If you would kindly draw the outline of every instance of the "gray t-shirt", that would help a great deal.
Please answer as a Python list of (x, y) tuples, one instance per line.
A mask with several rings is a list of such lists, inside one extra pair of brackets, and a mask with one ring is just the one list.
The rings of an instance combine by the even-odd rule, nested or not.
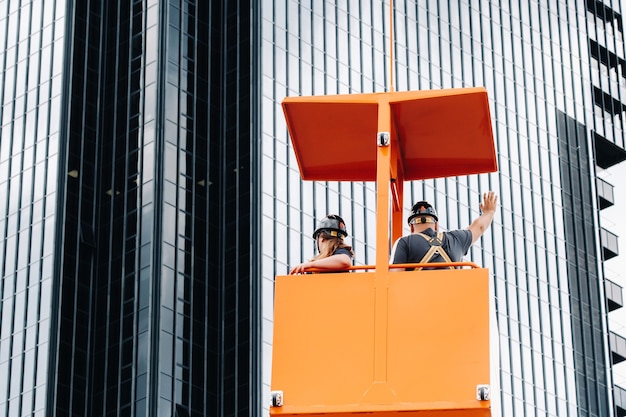
[[(393, 264), (412, 263), (419, 263), (430, 248), (430, 245), (426, 239), (416, 234), (412, 234), (397, 240), (392, 251), (391, 258)], [(442, 247), (453, 262), (459, 262), (467, 252), (472, 243), (472, 234), (470, 230), (465, 229), (463, 230), (456, 230), (448, 232), (444, 232)], [(426, 262), (446, 262), (438, 253), (431, 259)], [(438, 235), (431, 227), (421, 233), (431, 237)]]

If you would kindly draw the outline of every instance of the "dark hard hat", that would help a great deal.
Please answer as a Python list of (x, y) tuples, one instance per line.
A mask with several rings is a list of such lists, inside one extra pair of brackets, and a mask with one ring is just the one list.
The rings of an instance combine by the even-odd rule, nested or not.
[(342, 238), (347, 237), (347, 231), (344, 220), (340, 216), (336, 215), (326, 215), (318, 224), (318, 226), (313, 234), (313, 238), (317, 240), (317, 238), (321, 232), (326, 232), (332, 236), (336, 236)]
[[(432, 217), (436, 223), (438, 220), (437, 214), (435, 210), (428, 202), (424, 201), (418, 201), (412, 208), (412, 213), (410, 217), (409, 215), (408, 222), (409, 224), (414, 223), (428, 223), (432, 222), (425, 216)], [(413, 222), (414, 219), (418, 218), (417, 221)]]

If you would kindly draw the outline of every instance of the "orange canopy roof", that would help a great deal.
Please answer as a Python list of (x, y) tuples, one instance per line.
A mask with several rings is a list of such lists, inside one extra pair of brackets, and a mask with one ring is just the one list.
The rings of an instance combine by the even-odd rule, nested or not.
[(399, 165), (404, 174), (404, 180), (413, 180), (491, 172), (495, 171), (497, 167), (487, 93), (484, 88), (461, 88), (436, 90), (285, 98), (282, 104), (302, 178), (306, 180), (346, 181), (376, 181), (377, 157), (378, 109), (381, 104), (390, 105), (393, 146), (398, 146)]

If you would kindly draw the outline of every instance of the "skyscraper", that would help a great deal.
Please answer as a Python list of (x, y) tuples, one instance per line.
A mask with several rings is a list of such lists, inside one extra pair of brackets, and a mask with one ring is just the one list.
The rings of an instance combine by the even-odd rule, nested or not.
[(406, 183), (405, 204), (426, 198), (439, 210), (441, 227), (466, 227), (478, 213), (480, 192), (495, 189), (502, 204), (493, 226), (467, 257), (492, 270), (499, 332), (501, 389), (497, 394), (503, 415), (604, 416), (626, 414), (626, 391), (612, 384), (611, 363), (626, 357), (626, 339), (608, 328), (608, 311), (622, 305), (621, 287), (605, 278), (603, 261), (618, 255), (617, 236), (602, 227), (600, 210), (612, 204), (614, 190), (624, 186), (603, 181), (603, 173), (626, 158), (623, 121), (626, 98), (626, 67), (622, 10), (618, 0), (554, 1), (393, 1), (393, 15), (388, 1), (256, 1), (32, 1), (0, 0), (0, 321), (0, 416), (34, 415), (171, 416), (258, 416), (268, 408), (274, 276), (315, 253), (311, 234), (316, 220), (331, 212), (345, 218), (358, 265), (372, 263), (376, 249), (374, 231), (374, 183), (314, 183), (301, 181), (280, 106), (285, 96), (485, 86), (489, 92), (499, 169), (498, 173)]
[[(301, 183), (283, 122), (275, 105), (285, 96), (337, 94), (485, 86), (490, 95), (499, 173), (416, 182), (405, 185), (406, 212), (412, 202), (426, 198), (441, 212), (440, 226), (450, 229), (467, 226), (478, 215), (479, 194), (491, 188), (500, 195), (501, 207), (493, 225), (467, 258), (492, 270), (499, 332), (500, 390), (497, 394), (502, 415), (569, 416), (624, 414), (624, 391), (612, 383), (611, 368), (625, 339), (608, 329), (608, 310), (621, 306), (621, 287), (603, 277), (603, 261), (618, 255), (617, 236), (601, 226), (599, 210), (612, 203), (613, 184), (602, 180), (603, 173), (626, 158), (623, 130), (624, 72), (623, 15), (618, 1), (459, 1), (393, 1), (393, 13), (390, 17), (390, 2), (273, 2), (273, 7), (262, 7), (263, 137), (263, 177), (274, 175), (273, 183), (263, 183), (263, 232), (272, 231), (263, 246), (264, 295), (271, 294), (273, 274), (287, 272), (287, 266), (313, 254), (313, 244), (307, 236), (315, 220), (329, 212), (339, 212), (347, 221), (358, 263), (372, 263), (374, 248), (372, 202), (375, 192), (371, 184)], [(264, 312), (265, 336), (271, 329), (271, 308)], [(265, 341), (264, 351), (272, 349)]]
[(198, 416), (213, 415), (257, 415), (260, 380), (258, 313), (257, 259), (250, 249), (258, 215), (251, 208), (251, 173), (257, 164), (251, 157), (251, 104), (250, 11), (247, 2), (90, 1), (86, 2), (46, 1), (27, 2), (0, 1), (0, 42), (2, 46), (1, 209), (2, 251), (2, 329), (0, 347), (0, 415)]

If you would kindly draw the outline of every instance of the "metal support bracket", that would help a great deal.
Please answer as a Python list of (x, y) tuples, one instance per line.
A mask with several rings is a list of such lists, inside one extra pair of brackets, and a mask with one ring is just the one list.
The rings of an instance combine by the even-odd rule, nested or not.
[(284, 396), (283, 391), (279, 390), (277, 390), (271, 392), (271, 406), (274, 407), (282, 407), (284, 402)]
[(389, 146), (390, 142), (390, 133), (388, 132), (378, 132), (377, 137), (377, 142), (378, 146), (383, 147), (385, 147)]
[(476, 394), (477, 400), (482, 401), (486, 401), (490, 400), (490, 386), (485, 384), (481, 385), (477, 385), (476, 390)]

